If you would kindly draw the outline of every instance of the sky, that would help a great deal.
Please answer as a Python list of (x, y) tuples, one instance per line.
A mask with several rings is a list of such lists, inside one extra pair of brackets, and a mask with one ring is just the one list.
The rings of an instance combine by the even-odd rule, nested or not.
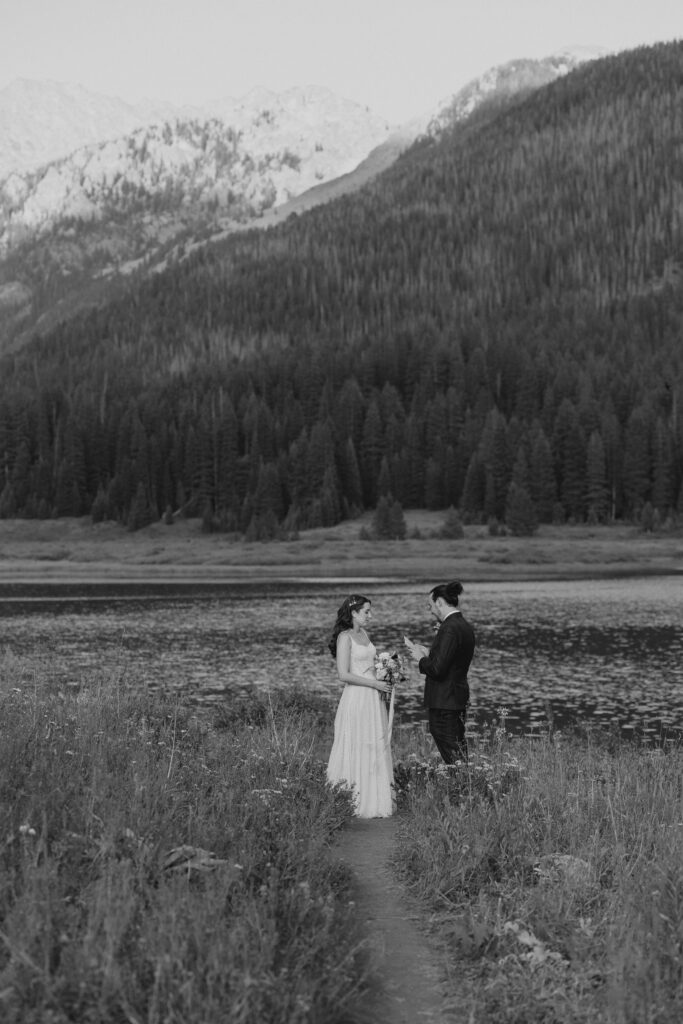
[(127, 99), (154, 98), (182, 104), (244, 95), (258, 86), (280, 92), (294, 86), (323, 85), (342, 97), (357, 101), (396, 124), (425, 112), (489, 68), (519, 57), (543, 58), (568, 46), (598, 47), (611, 52), (683, 37), (683, 3), (679, 0), (419, 0), (161, 0), (0, 0), (0, 89), (16, 78), (45, 79), (79, 84), (95, 92)]

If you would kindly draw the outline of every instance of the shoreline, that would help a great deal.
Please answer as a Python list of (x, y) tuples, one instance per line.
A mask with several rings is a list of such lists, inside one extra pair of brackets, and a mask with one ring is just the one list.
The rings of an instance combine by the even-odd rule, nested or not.
[[(0, 597), (7, 588), (23, 589), (60, 588), (78, 586), (92, 588), (122, 587), (187, 588), (212, 587), (254, 587), (265, 584), (296, 587), (307, 586), (325, 588), (335, 585), (396, 586), (429, 585), (437, 576), (398, 575), (383, 577), (367, 577), (351, 573), (342, 577), (299, 575), (282, 576), (266, 572), (245, 576), (184, 574), (168, 575), (119, 573), (103, 573), (96, 576), (81, 574), (77, 572), (50, 575), (6, 574), (0, 570)], [(644, 568), (640, 565), (613, 570), (600, 568), (589, 571), (547, 571), (540, 573), (514, 572), (516, 574), (488, 572), (482, 574), (462, 576), (469, 584), (564, 582), (658, 578), (683, 576), (683, 569)]]
[(542, 526), (533, 537), (491, 536), (484, 525), (466, 525), (464, 539), (444, 539), (437, 535), (445, 513), (416, 510), (405, 513), (409, 536), (403, 541), (367, 541), (359, 535), (372, 524), (372, 513), (331, 527), (305, 531), (295, 540), (248, 543), (232, 535), (202, 533), (200, 520), (181, 520), (169, 526), (158, 522), (133, 534), (112, 521), (93, 525), (89, 518), (45, 520), (0, 520), (0, 587), (76, 585), (256, 585), (269, 582), (287, 585), (321, 585), (356, 583), (387, 585), (428, 583), (445, 578), (458, 578), (468, 582), (525, 582), (683, 575), (683, 531), (647, 534), (630, 525), (590, 526), (586, 525)]

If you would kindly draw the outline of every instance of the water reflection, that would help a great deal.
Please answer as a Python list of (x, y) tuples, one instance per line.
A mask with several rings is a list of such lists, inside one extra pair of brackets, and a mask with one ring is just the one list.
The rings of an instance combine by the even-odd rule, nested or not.
[[(228, 692), (256, 687), (299, 687), (338, 696), (338, 685), (326, 643), (337, 608), (350, 584), (309, 581), (247, 585), (179, 584), (86, 585), (66, 587), (0, 588), (0, 646), (45, 669), (59, 683), (79, 682), (104, 668), (184, 693), (192, 700), (219, 699)], [(592, 722), (656, 736), (663, 730), (683, 730), (683, 602), (677, 577), (614, 580), (467, 584), (462, 609), (477, 629), (478, 647), (471, 673), (472, 721), (485, 729), (502, 705), (508, 708), (507, 729), (518, 733), (547, 722), (548, 708), (559, 728)], [(425, 609), (424, 585), (366, 582), (362, 588), (373, 601), (372, 638), (379, 649), (398, 645), (404, 633), (428, 643), (431, 633)], [(421, 678), (414, 672), (398, 699), (403, 719), (421, 714)]]

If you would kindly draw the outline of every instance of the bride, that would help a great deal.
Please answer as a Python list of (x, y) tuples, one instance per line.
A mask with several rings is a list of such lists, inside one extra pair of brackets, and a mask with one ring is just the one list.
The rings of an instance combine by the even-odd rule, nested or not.
[(334, 739), (327, 770), (328, 782), (343, 783), (353, 790), (356, 816), (364, 818), (387, 817), (394, 813), (393, 770), (387, 708), (380, 695), (390, 692), (390, 687), (375, 678), (375, 649), (365, 629), (372, 616), (370, 600), (361, 595), (351, 595), (339, 608), (329, 647), (336, 660), (338, 677), (345, 684), (335, 716)]

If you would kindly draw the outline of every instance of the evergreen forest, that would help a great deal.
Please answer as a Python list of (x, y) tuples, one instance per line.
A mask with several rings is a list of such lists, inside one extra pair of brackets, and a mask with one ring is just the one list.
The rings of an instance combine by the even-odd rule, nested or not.
[(530, 522), (638, 521), (646, 511), (663, 525), (683, 516), (683, 43), (672, 42), (594, 61), (530, 95), (483, 107), (438, 139), (422, 138), (387, 171), (359, 191), (294, 217), (274, 228), (246, 231), (201, 248), (161, 273), (135, 279), (122, 297), (67, 321), (0, 360), (0, 517), (109, 517), (135, 528), (177, 512), (204, 517), (207, 526), (258, 538), (334, 523), (386, 500), (406, 508), (457, 509), (464, 522), (504, 522), (523, 507)]

